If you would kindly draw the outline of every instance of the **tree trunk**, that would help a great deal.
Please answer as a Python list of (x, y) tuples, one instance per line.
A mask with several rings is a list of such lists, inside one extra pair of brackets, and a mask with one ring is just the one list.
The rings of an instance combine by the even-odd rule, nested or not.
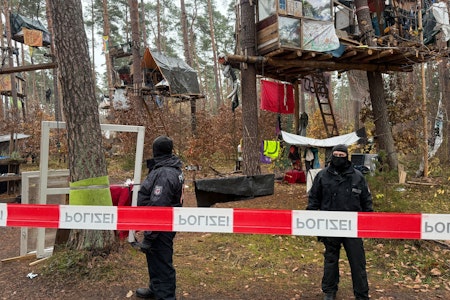
[(215, 40), (216, 40), (214, 28), (213, 15), (213, 11), (211, 3), (212, 0), (207, 0), (207, 5), (209, 20), (210, 31), (211, 45), (211, 49), (213, 53), (213, 66), (215, 81), (215, 93), (216, 107), (218, 108), (220, 107), (222, 103), (221, 98), (222, 93), (221, 92), (221, 87), (219, 77), (220, 79), (218, 64), (217, 52), (217, 48)]
[(105, 59), (107, 75), (108, 92), (109, 100), (112, 104), (113, 98), (113, 90), (112, 75), (112, 71), (111, 60), (109, 52), (109, 45), (111, 45), (110, 30), (109, 16), (108, 9), (108, 5), (107, 0), (102, 0), (103, 16), (103, 34), (106, 38), (107, 37), (105, 53)]
[(91, 0), (91, 18), (92, 22), (91, 31), (91, 41), (92, 59), (92, 63), (91, 65), (93, 76), (94, 87), (96, 87), (96, 79), (95, 56), (95, 29), (94, 4), (94, 0)]
[[(5, 26), (7, 45), (8, 64), (10, 68), (14, 67), (14, 61), (12, 52), (13, 48), (11, 40), (11, 28), (9, 20), (10, 19), (10, 15), (8, 1), (6, 0), (4, 2), (5, 24)], [(12, 118), (11, 123), (13, 128), (17, 128), (14, 123), (18, 122), (19, 115), (18, 110), (17, 93), (16, 86), (15, 81), (16, 83), (16, 77), (15, 73), (11, 73), (10, 76), (11, 83), (11, 87), (12, 107), (10, 106), (9, 116)]]
[(141, 57), (140, 54), (140, 44), (139, 23), (139, 19), (138, 4), (137, 0), (129, 0), (130, 12), (131, 25), (132, 39), (132, 51), (133, 65), (132, 63), (133, 71), (133, 95), (136, 97), (131, 97), (136, 103), (140, 99), (139, 94), (142, 87)]
[[(103, 185), (108, 185), (106, 163), (101, 142), (102, 136), (99, 119), (99, 115), (92, 75), (89, 56), (88, 43), (83, 21), (81, 1), (76, 0), (49, 0), (53, 17), (54, 31), (54, 41), (61, 85), (63, 104), (63, 110), (67, 125), (70, 177), (71, 187), (78, 185), (86, 179), (93, 181), (86, 185), (85, 194), (87, 200), (77, 198), (75, 193), (70, 192), (70, 204), (97, 205), (111, 206), (112, 202), (109, 188), (95, 189), (89, 186), (96, 185), (100, 177)], [(114, 231), (98, 230), (72, 230), (68, 244), (71, 249), (88, 249), (93, 250), (97, 253), (111, 250), (115, 239)]]
[[(388, 165), (391, 169), (396, 170), (398, 163), (397, 155), (388, 113), (387, 106), (385, 101), (384, 84), (381, 72), (367, 72), (368, 79), (371, 98), (372, 107), (375, 123), (376, 140), (379, 149), (385, 152)], [(361, 34), (365, 37), (364, 43), (370, 46), (376, 46), (376, 43), (374, 39), (374, 31), (372, 26), (368, 4), (368, 0), (355, 0), (356, 13)]]
[[(6, 15), (6, 12), (3, 10), (8, 8), (5, 6), (4, 5), (3, 9), (0, 9), (0, 32), (2, 33), (4, 32), (3, 19), (1, 16), (2, 16), (2, 14)], [(5, 112), (3, 104), (3, 95), (0, 94), (0, 120), (4, 121), (3, 116), (5, 115), (4, 111)], [(0, 46), (3, 50), (4, 46), (4, 39), (2, 38), (0, 38)]]
[[(189, 66), (193, 66), (193, 61), (191, 53), (191, 49), (189, 41), (188, 24), (185, 4), (184, 0), (180, 0), (181, 14), (182, 33), (183, 37), (183, 42), (184, 54), (186, 62)], [(190, 102), (191, 110), (191, 131), (194, 136), (196, 135), (196, 100), (192, 98)]]
[(156, 14), (157, 22), (157, 34), (156, 43), (156, 47), (159, 52), (161, 52), (161, 22), (160, 11), (161, 9), (160, 0), (157, 0)]
[(145, 20), (146, 20), (145, 9), (144, 0), (141, 0), (140, 8), (141, 14), (141, 18), (140, 16), (141, 23), (140, 32), (142, 32), (142, 44), (145, 50), (146, 47), (147, 49), (148, 44), (147, 43), (147, 34)]
[[(58, 121), (62, 121), (62, 106), (60, 94), (59, 90), (58, 77), (58, 68), (54, 67), (52, 72), (53, 74), (53, 91), (55, 107), (55, 120)], [(49, 5), (47, 0), (46, 11), (48, 27), (51, 36), (53, 37), (54, 35), (53, 22), (52, 12)], [(55, 53), (54, 38), (52, 38), (51, 41), (50, 47), (51, 51), (51, 54), (54, 55)], [(51, 62), (54, 62), (55, 58), (53, 57)]]
[[(258, 113), (256, 89), (256, 69), (254, 64), (250, 64), (242, 63), (241, 68), (242, 86), (241, 84), (242, 98), (243, 145), (243, 173), (248, 176), (257, 175), (261, 173), (259, 166), (260, 148), (260, 144), (258, 130)], [(256, 53), (255, 49), (256, 45), (255, 36), (255, 2), (250, 0), (241, 0), (241, 23), (240, 27), (241, 33), (241, 39), (240, 43), (241, 47), (242, 55), (250, 56), (254, 56)]]
[(372, 106), (372, 111), (374, 118), (376, 138), (376, 141), (380, 150), (384, 150), (386, 153), (387, 163), (391, 169), (396, 170), (398, 165), (397, 154), (395, 148), (388, 112), (384, 91), (384, 84), (382, 74), (378, 72), (367, 72), (369, 86)]

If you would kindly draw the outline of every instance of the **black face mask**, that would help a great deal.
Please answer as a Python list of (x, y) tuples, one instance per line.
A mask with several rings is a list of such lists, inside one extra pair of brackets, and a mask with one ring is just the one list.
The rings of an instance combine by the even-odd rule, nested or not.
[(331, 159), (331, 163), (335, 168), (337, 171), (341, 171), (345, 169), (347, 167), (347, 163), (348, 161), (347, 157), (337, 157), (333, 155)]

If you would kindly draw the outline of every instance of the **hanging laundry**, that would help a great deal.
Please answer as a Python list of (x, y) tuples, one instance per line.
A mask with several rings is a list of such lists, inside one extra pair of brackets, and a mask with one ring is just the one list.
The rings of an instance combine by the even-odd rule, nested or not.
[(264, 110), (278, 113), (287, 114), (294, 114), (294, 95), (293, 86), (290, 84), (288, 84), (266, 80), (261, 80), (261, 109)]
[(272, 159), (277, 159), (280, 153), (280, 142), (278, 141), (264, 140), (264, 155)]
[(42, 31), (29, 29), (23, 27), (22, 29), (24, 38), (24, 44), (34, 47), (39, 47), (43, 46), (43, 33)]
[(262, 141), (260, 148), (260, 162), (266, 164), (270, 164), (272, 162), (271, 158), (265, 155), (264, 154), (264, 141)]

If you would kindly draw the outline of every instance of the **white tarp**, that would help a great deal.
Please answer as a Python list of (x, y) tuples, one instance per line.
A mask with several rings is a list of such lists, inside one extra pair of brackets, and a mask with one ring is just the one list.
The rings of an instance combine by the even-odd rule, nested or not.
[(449, 16), (447, 6), (448, 5), (444, 2), (440, 2), (438, 3), (434, 3), (432, 6), (432, 10), (434, 18), (435, 17), (437, 26), (436, 24), (434, 30), (442, 30), (444, 36), (444, 40), (446, 41), (450, 40), (450, 27)]
[(333, 22), (328, 22), (313, 20), (303, 19), (302, 28), (303, 38), (302, 49), (307, 50), (322, 52), (331, 51), (339, 48), (340, 44)]
[(315, 139), (293, 134), (285, 132), (286, 131), (281, 131), (283, 140), (287, 143), (293, 145), (301, 146), (320, 147), (332, 147), (339, 144), (343, 144), (348, 146), (357, 143), (361, 139), (356, 132), (324, 139)]

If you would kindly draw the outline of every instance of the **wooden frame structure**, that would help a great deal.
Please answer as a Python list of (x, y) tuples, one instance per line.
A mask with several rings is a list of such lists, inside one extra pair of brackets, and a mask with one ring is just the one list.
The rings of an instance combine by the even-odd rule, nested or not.
[[(288, 0), (258, 0), (258, 6), (262, 3), (270, 3), (272, 16), (266, 13), (263, 20), (258, 19), (256, 26), (257, 30), (257, 46), (258, 56), (232, 55), (227, 55), (226, 61), (238, 69), (240, 63), (254, 63), (259, 75), (293, 83), (307, 75), (313, 73), (331, 71), (344, 72), (348, 70), (359, 70), (373, 72), (411, 72), (414, 65), (426, 62), (439, 57), (449, 57), (449, 49), (440, 49), (435, 45), (424, 46), (419, 40), (402, 40), (397, 31), (393, 30), (377, 38), (377, 46), (371, 46), (365, 45), (353, 38), (359, 38), (356, 34), (351, 37), (347, 33), (336, 29), (340, 44), (344, 48), (341, 54), (336, 56), (329, 52), (325, 52), (303, 49), (303, 30), (302, 25), (304, 20), (319, 22), (333, 22), (333, 19), (325, 21), (304, 12), (296, 6), (290, 9), (289, 5), (300, 5), (297, 3), (314, 2), (312, 1)], [(293, 25), (298, 35), (298, 44), (294, 47), (292, 42), (282, 43), (282, 37), (283, 33), (279, 21), (284, 18), (299, 20), (298, 25)], [(337, 1), (330, 1), (330, 9), (332, 16), (335, 12), (336, 7), (346, 8), (343, 4)]]

